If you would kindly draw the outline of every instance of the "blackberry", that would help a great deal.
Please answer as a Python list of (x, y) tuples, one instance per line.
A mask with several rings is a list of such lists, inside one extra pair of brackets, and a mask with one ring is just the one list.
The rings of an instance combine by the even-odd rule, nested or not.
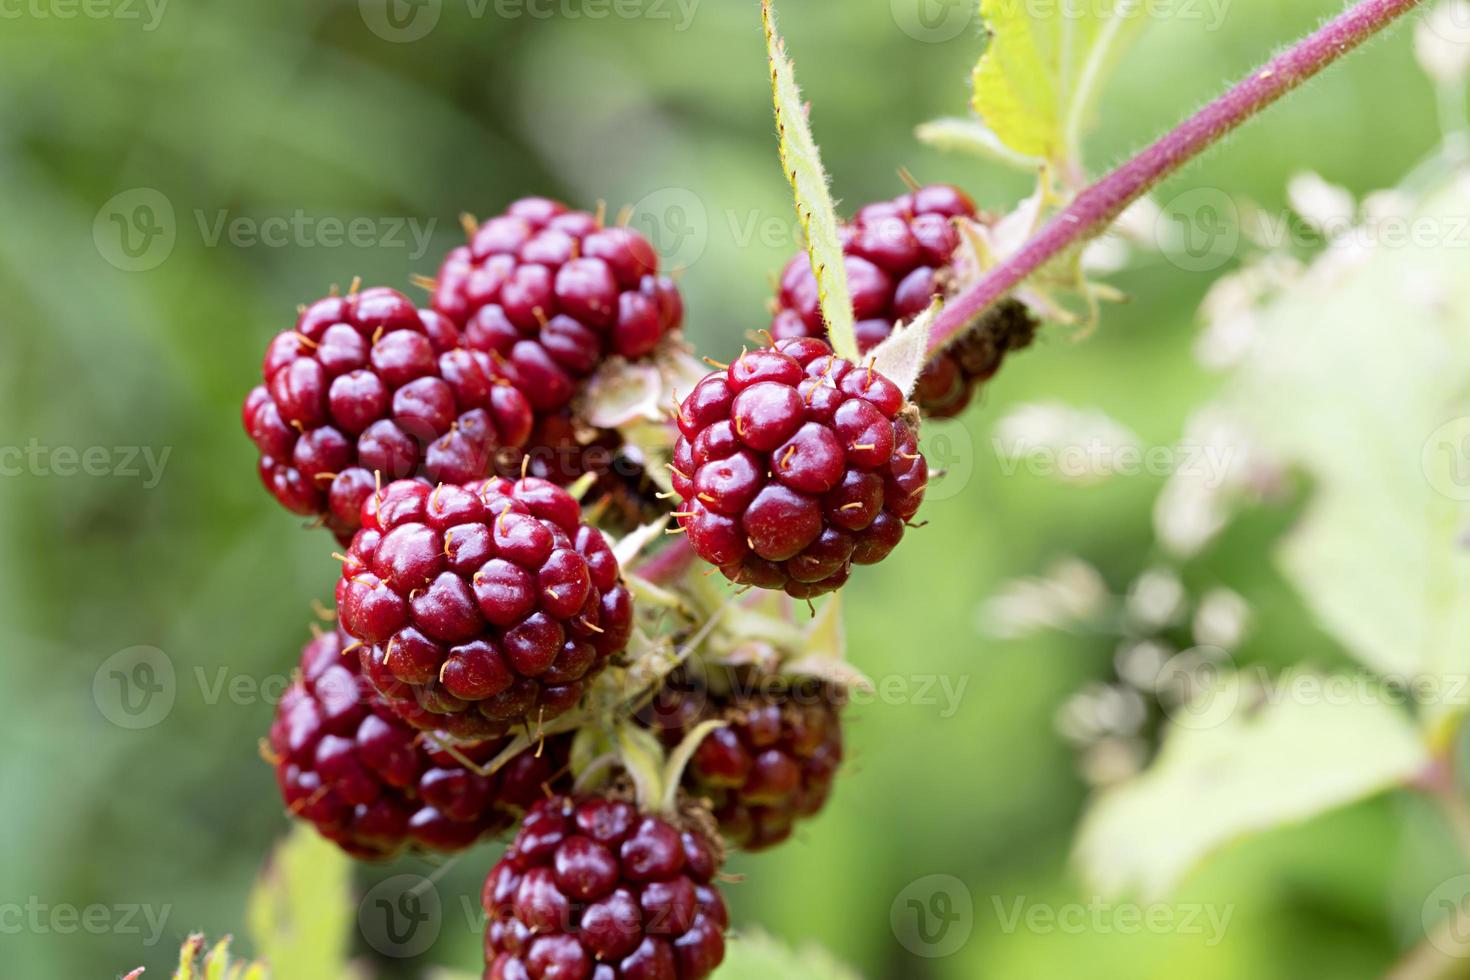
[(807, 598), (838, 589), (848, 578), (852, 564), (874, 564), (889, 555), (920, 506), (928, 480), (927, 464), (919, 450), (913, 412), (905, 412), (903, 392), (876, 371), (835, 357), (823, 340), (799, 337), (746, 353), (728, 367), (706, 376), (686, 398), (676, 413), (680, 434), (673, 454), (673, 487), (684, 503), (677, 516), (694, 552), (739, 584), (782, 590), (795, 598)]
[(295, 328), (279, 334), (270, 345), (263, 364), (264, 383), (250, 392), (242, 410), (245, 429), (260, 451), (259, 469), (263, 483), (293, 513), (321, 518), (345, 545), (359, 526), (360, 506), (379, 480), (419, 477), (457, 484), (489, 475), (497, 451), (524, 443), (534, 423), (530, 404), (503, 367), (487, 354), (462, 348), (460, 330), (440, 313), (417, 310), (406, 296), (385, 287), (320, 299), (300, 313)]
[[(948, 291), (954, 276), (954, 265), (961, 238), (953, 222), (977, 218), (975, 204), (963, 191), (948, 185), (929, 185), (889, 201), (866, 204), (842, 230), (846, 267), (856, 320), (855, 330), (859, 349), (864, 353), (890, 335), (896, 324), (911, 319)], [(919, 380), (914, 400), (927, 415), (949, 417), (959, 414), (969, 402), (980, 383), (993, 376), (1007, 352), (1029, 345), (1038, 326), (1022, 303), (1008, 299), (963, 338), (932, 357)], [(791, 258), (782, 275), (771, 332), (776, 339), (826, 335), (826, 329), (819, 305), (817, 284), (805, 251)]]
[(475, 349), (496, 354), (511, 365), (537, 414), (552, 413), (569, 405), (579, 385), (611, 354), (634, 360), (650, 355), (666, 335), (680, 328), (683, 314), (682, 298), (670, 278), (658, 275), (658, 255), (646, 238), (626, 227), (604, 227), (598, 217), (542, 197), (514, 201), (505, 212), (476, 226), (467, 244), (454, 249), (443, 262), (435, 282), (432, 306), (464, 329), (467, 344)]
[(344, 561), (336, 595), (344, 630), (362, 642), (361, 664), (368, 679), (406, 721), (420, 729), (444, 729), (457, 739), (476, 740), (502, 735), (512, 726), (552, 719), (578, 704), (586, 685), (627, 642), (632, 630), (632, 600), (612, 550), (599, 530), (581, 523), (578, 502), (563, 489), (535, 477), (513, 482), (497, 477), (459, 487), (400, 481), (370, 495), (363, 505), (361, 526)]
[(713, 718), (727, 723), (701, 740), (683, 776), (683, 786), (690, 795), (708, 801), (724, 838), (734, 846), (756, 852), (786, 840), (799, 820), (818, 814), (830, 796), (832, 783), (844, 753), (840, 713), (846, 697), (834, 687), (815, 679), (791, 681), (742, 672), (716, 675), (716, 685), (680, 672), (667, 680), (652, 703), (640, 712), (639, 721), (655, 731), (668, 748), (675, 748), (698, 725)]
[(589, 980), (697, 980), (709, 976), (724, 958), (724, 933), (729, 923), (727, 910), (713, 880), (723, 859), (718, 846), (692, 821), (683, 827), (656, 815), (640, 814), (634, 805), (602, 796), (576, 797), (558, 796), (537, 804), (526, 816), (518, 836), (486, 880), (482, 900), (489, 921), (485, 939), (486, 980), (528, 980), (532, 978), (583, 978)]
[(314, 824), (320, 833), (357, 858), (385, 859), (409, 846), (430, 851), (453, 851), (508, 829), (526, 808), (568, 782), (569, 736), (553, 736), (537, 749), (523, 752), (493, 774), (484, 777), (464, 764), (463, 758), (482, 766), (501, 752), (505, 743), (490, 741), (461, 747), (457, 758), (399, 720), (365, 682), (350, 651), (353, 641), (338, 629), (314, 639), (302, 652), (299, 674), (278, 705), (269, 740), (279, 786), (290, 813)]

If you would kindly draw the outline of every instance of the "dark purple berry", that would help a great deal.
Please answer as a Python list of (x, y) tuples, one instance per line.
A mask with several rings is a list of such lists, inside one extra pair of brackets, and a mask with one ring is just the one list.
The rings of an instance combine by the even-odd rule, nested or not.
[[(842, 231), (859, 350), (865, 352), (885, 339), (897, 324), (916, 316), (950, 288), (960, 237), (953, 221), (977, 219), (976, 206), (964, 192), (949, 185), (930, 185), (895, 199), (865, 205)], [(918, 382), (914, 400), (925, 413), (937, 417), (957, 416), (972, 398), (979, 385), (994, 375), (1007, 353), (1030, 345), (1038, 325), (1024, 305), (1014, 300), (1005, 300), (979, 325), (930, 360)], [(815, 281), (806, 253), (792, 257), (781, 277), (777, 305), (770, 330), (775, 339), (826, 336)]]
[(713, 718), (727, 723), (702, 739), (685, 771), (683, 786), (692, 796), (708, 800), (724, 837), (733, 845), (748, 850), (761, 850), (788, 839), (796, 823), (819, 812), (826, 802), (844, 753), (840, 713), (846, 699), (837, 689), (816, 680), (781, 681), (744, 671), (715, 671), (711, 682), (680, 671), (667, 680), (652, 703), (639, 714), (639, 721), (654, 730), (669, 748), (675, 747), (699, 724)]
[(458, 487), (401, 480), (369, 495), (361, 510), (362, 529), (353, 540), (336, 589), (343, 629), (361, 642), (363, 672), (396, 712), (414, 727), (446, 730), (456, 738), (474, 740), (500, 736), (516, 724), (546, 721), (573, 707), (610, 656), (624, 649), (632, 629), (632, 604), (615, 558), (603, 534), (581, 523), (577, 502), (563, 489), (535, 477), (515, 482), (494, 478)]
[(720, 849), (692, 824), (681, 828), (661, 816), (639, 815), (629, 804), (605, 798), (554, 796), (536, 805), (526, 816), (518, 836), (486, 879), (481, 902), (488, 915), (485, 949), (487, 980), (525, 980), (529, 978), (577, 978), (581, 980), (703, 980), (723, 962), (728, 913), (713, 879), (721, 863)]
[(568, 784), (569, 736), (554, 736), (536, 749), (524, 751), (494, 773), (483, 775), (466, 765), (484, 766), (505, 748), (504, 740), (460, 745), (451, 752), (444, 750), (438, 737), (412, 729), (395, 715), (359, 672), (356, 642), (338, 629), (314, 639), (302, 652), (299, 676), (283, 696), (270, 731), (269, 752), (289, 813), (312, 823), (320, 833), (357, 858), (385, 859), (408, 847), (431, 851), (455, 851), (509, 828), (520, 814), (550, 791)]
[(846, 581), (852, 563), (871, 563), (888, 554), (923, 499), (929, 473), (900, 390), (875, 370), (836, 358), (824, 342), (813, 338), (792, 338), (743, 355), (731, 365), (704, 378), (684, 400), (677, 417), (680, 433), (673, 454), (673, 487), (684, 503), (677, 515), (694, 551), (736, 583), (783, 590), (806, 599), (835, 589)]
[(260, 474), (269, 491), (293, 513), (320, 518), (345, 545), (357, 529), (361, 505), (380, 479), (421, 478), (433, 481), (464, 482), (492, 474), (498, 452), (523, 445), (533, 424), (531, 408), (508, 367), (483, 352), (460, 349), (460, 330), (440, 313), (416, 310), (408, 298), (391, 289), (374, 288), (318, 301), (301, 312), (295, 329), (278, 335), (270, 345), (263, 366), (263, 382), (246, 397), (243, 413), (245, 429), (261, 453)]

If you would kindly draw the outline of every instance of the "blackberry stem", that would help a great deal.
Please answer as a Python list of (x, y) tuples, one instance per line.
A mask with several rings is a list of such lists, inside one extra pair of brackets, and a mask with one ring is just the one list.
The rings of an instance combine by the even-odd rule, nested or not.
[(931, 328), (928, 351), (931, 356), (968, 330), (980, 314), (1050, 260), (1069, 248), (1102, 233), (1128, 205), (1281, 97), (1419, 5), (1422, 0), (1363, 0), (1268, 62), (1124, 164), (1085, 189), (1017, 251), (947, 303)]

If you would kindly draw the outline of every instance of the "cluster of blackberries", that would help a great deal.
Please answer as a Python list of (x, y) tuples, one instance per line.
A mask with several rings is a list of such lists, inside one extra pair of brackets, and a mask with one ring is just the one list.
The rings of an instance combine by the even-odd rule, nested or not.
[[(859, 209), (851, 222), (840, 228), (859, 350), (865, 352), (889, 336), (897, 324), (912, 319), (955, 286), (957, 260), (962, 240), (956, 222), (980, 219), (973, 201), (960, 189), (946, 185), (923, 186), (892, 200), (871, 203)], [(916, 386), (915, 401), (927, 416), (944, 417), (956, 416), (969, 404), (980, 384), (994, 376), (1007, 352), (1029, 345), (1038, 326), (1025, 306), (1007, 299), (983, 323), (929, 360)], [(818, 285), (805, 252), (792, 257), (782, 274), (770, 330), (775, 339), (825, 336), (826, 328), (819, 305)]]
[[(842, 756), (841, 692), (824, 682), (784, 680), (749, 688), (750, 672), (681, 669), (636, 718), (671, 751), (711, 720), (682, 777), (678, 815), (627, 798), (622, 780), (597, 793), (572, 785), (573, 734), (542, 735), (548, 724), (577, 709), (606, 667), (619, 662), (635, 632), (633, 593), (601, 528), (672, 514), (692, 551), (737, 583), (808, 599), (841, 587), (855, 565), (877, 563), (895, 547), (923, 499), (929, 471), (918, 446), (918, 410), (874, 366), (838, 358), (826, 344), (810, 266), (795, 259), (785, 274), (771, 344), (705, 376), (668, 420), (672, 457), (660, 461), (637, 449), (638, 480), (588, 460), (629, 451), (617, 431), (591, 429), (579, 415), (579, 396), (593, 374), (652, 357), (677, 341), (684, 303), (643, 236), (543, 198), (527, 198), (479, 225), (442, 263), (426, 310), (390, 288), (354, 289), (310, 304), (268, 347), (260, 383), (245, 400), (243, 415), (265, 485), (288, 510), (325, 524), (345, 547), (336, 593), (339, 624), (308, 644), (264, 746), (289, 811), (359, 858), (460, 849), (521, 823), (518, 835), (485, 884), (487, 978), (704, 978), (721, 962), (728, 915), (714, 883), (726, 843), (755, 851), (778, 843), (823, 806)], [(943, 292), (960, 238), (952, 220), (975, 215), (963, 193), (936, 186), (863, 210), (843, 234), (864, 351)], [(925, 371), (917, 399), (940, 413), (957, 411), (985, 365), (956, 345)], [(666, 464), (678, 504), (639, 497), (585, 507), (568, 487), (645, 488)]]

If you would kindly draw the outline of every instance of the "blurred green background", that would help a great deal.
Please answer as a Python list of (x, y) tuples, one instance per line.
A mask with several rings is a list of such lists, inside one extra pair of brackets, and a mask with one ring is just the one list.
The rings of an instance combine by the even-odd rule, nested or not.
[[(27, 0), (0, 11), (0, 446), (104, 447), (120, 466), (127, 446), (167, 455), (156, 486), (140, 454), (140, 475), (60, 476), (39, 468), (0, 480), (0, 616), (6, 644), (0, 710), (0, 975), (30, 978), (107, 978), (138, 964), (163, 975), (187, 931), (237, 932), (248, 887), (286, 821), (257, 744), (313, 618), (310, 600), (329, 601), (336, 568), (326, 532), (305, 533), (260, 487), (238, 413), (269, 337), (293, 322), (295, 306), (355, 277), (403, 288), (461, 238), (458, 212), (491, 213), (521, 194), (546, 193), (579, 205), (641, 203), (640, 223), (684, 270), (688, 333), (704, 353), (723, 358), (765, 322), (770, 277), (796, 246), (789, 193), (776, 161), (765, 54), (753, 0), (645, 0), (638, 16), (589, 16), (597, 1), (485, 5), (456, 0), (399, 10), (437, 21), (388, 21), (372, 1), (288, 4)], [(1072, 691), (1113, 674), (1111, 642), (1051, 634), (1005, 643), (981, 632), (977, 609), (1004, 582), (1072, 552), (1094, 563), (1119, 589), (1151, 564), (1153, 476), (1077, 488), (997, 466), (990, 428), (1011, 404), (1052, 398), (1104, 409), (1151, 445), (1168, 445), (1215, 382), (1191, 357), (1198, 305), (1212, 278), (1153, 259), (1112, 278), (1130, 296), (1085, 343), (1056, 327), (1007, 368), (963, 420), (940, 427), (957, 473), (892, 560), (855, 578), (847, 602), (851, 657), (874, 676), (936, 674), (966, 684), (959, 704), (869, 704), (851, 712), (850, 760), (828, 811), (779, 852), (734, 861), (736, 924), (822, 945), (870, 978), (1376, 976), (1414, 937), (1420, 903), (1401, 884), (1435, 830), (1406, 802), (1384, 798), (1245, 845), (1193, 878), (1176, 900), (1231, 910), (1224, 933), (1008, 927), (1013, 907), (1091, 901), (1067, 865), (1073, 827), (1089, 791), (1053, 718)], [(915, 144), (914, 124), (963, 110), (982, 36), (967, 4), (894, 0), (785, 4), (783, 22), (838, 197), (851, 205), (902, 191), (895, 170), (965, 185), (983, 206), (1004, 210), (1029, 189), (1025, 177)], [(1392, 184), (1438, 141), (1433, 96), (1402, 29), (1274, 110), (1161, 193), (1218, 186), (1279, 209), (1290, 174), (1309, 167), (1359, 193)], [(1099, 172), (1337, 7), (1331, 0), (1231, 0), (1151, 23), (1106, 91), (1088, 159)], [(1266, 560), (1283, 514), (1250, 515), (1190, 570), (1204, 584), (1228, 583), (1253, 605), (1258, 623), (1242, 660), (1335, 663), (1342, 657)], [(891, 919), (907, 886), (933, 873), (954, 876), (973, 899), (973, 926), (952, 954), (926, 958), (899, 941)], [(453, 863), (438, 881), (449, 912), (429, 958), (398, 963), (357, 942), (380, 976), (417, 976), (428, 960), (473, 966), (480, 940), (461, 911), (495, 854), (489, 845)], [(172, 708), (146, 728), (123, 728), (108, 708), (108, 657), (138, 645), (161, 649), (174, 672)], [(116, 219), (147, 215), (132, 255), (122, 249)], [(333, 225), (365, 218), (368, 241), (340, 243)], [(426, 864), (407, 860), (362, 872), (362, 884)], [(279, 240), (251, 238), (272, 217), (297, 223)], [(105, 906), (89, 924), (52, 911)]]

